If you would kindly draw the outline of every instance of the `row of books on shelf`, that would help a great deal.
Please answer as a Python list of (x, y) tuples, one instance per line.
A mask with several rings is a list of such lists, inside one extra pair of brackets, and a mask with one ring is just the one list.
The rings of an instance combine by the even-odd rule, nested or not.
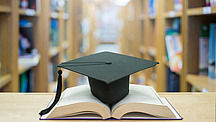
[[(154, 18), (156, 16), (157, 6), (157, 1), (159, 0), (149, 0), (148, 9), (149, 7), (148, 11), (148, 15), (149, 13), (150, 18)], [(183, 0), (174, 0), (174, 6), (173, 4), (174, 8), (174, 11), (178, 12), (182, 12), (183, 8)]]
[[(67, 1), (68, 0), (50, 0), (50, 3), (51, 7), (50, 5), (51, 11), (52, 12), (58, 12), (62, 9), (64, 5), (66, 5), (65, 9), (66, 8), (67, 8)], [(67, 9), (64, 10), (66, 11), (64, 12), (67, 12)]]
[(205, 0), (206, 6), (211, 6), (212, 7), (216, 6), (216, 0)]
[[(41, 7), (41, 0), (19, 0), (19, 8), (27, 10), (34, 10), (39, 12)], [(67, 4), (68, 4), (67, 0), (50, 0), (50, 6), (51, 12), (59, 12), (63, 7), (64, 6), (65, 6), (64, 11), (66, 13), (68, 13), (67, 7), (68, 8)]]
[(40, 7), (41, 1), (39, 0), (19, 0), (19, 8), (24, 9), (34, 9), (32, 10), (40, 11)]
[[(33, 23), (28, 20), (20, 20), (19, 23), (20, 28), (18, 29), (20, 29), (19, 40), (19, 55), (23, 55), (32, 53), (32, 52), (34, 48), (34, 44), (33, 29), (32, 30), (33, 26)], [(52, 19), (50, 23), (51, 24), (50, 29), (50, 38), (51, 42), (50, 46), (53, 47), (59, 46), (59, 29), (58, 20)]]
[(214, 79), (216, 77), (216, 73), (215, 68), (216, 67), (215, 63), (216, 57), (215, 53), (216, 49), (215, 47), (216, 45), (215, 40), (216, 42), (216, 23), (211, 23), (209, 24), (201, 24), (200, 28), (199, 45), (199, 75), (208, 75), (208, 77)]
[(59, 46), (59, 24), (58, 20), (55, 19), (51, 19), (50, 24), (51, 25), (50, 28), (50, 42), (51, 42), (50, 46), (53, 47)]

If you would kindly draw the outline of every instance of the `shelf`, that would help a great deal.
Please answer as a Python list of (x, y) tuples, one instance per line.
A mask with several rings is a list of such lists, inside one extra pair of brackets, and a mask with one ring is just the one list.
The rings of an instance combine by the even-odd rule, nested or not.
[(200, 7), (198, 8), (194, 8), (188, 9), (187, 13), (189, 17), (190, 16), (194, 16), (203, 15), (216, 14), (216, 7)]
[(62, 47), (65, 51), (68, 47), (68, 42), (66, 41), (65, 40), (62, 44)]
[(20, 74), (21, 74), (32, 68), (34, 66), (31, 66), (19, 65), (18, 69), (19, 73)]
[(8, 6), (0, 5), (0, 13), (5, 13), (3, 12), (7, 13), (11, 12), (11, 8)]
[(39, 16), (39, 12), (35, 11), (37, 10), (31, 9), (21, 9), (20, 7), (19, 11), (19, 15), (28, 16)]
[(216, 81), (215, 79), (211, 79), (207, 77), (209, 76), (203, 76), (191, 74), (190, 74), (186, 76), (186, 81), (193, 86), (198, 90), (201, 91), (205, 90), (206, 92), (206, 90), (210, 92), (215, 92), (216, 90)]
[(56, 12), (52, 12), (50, 15), (50, 18), (53, 19), (64, 19), (62, 14), (60, 14)]
[(181, 12), (169, 11), (171, 12), (166, 12), (164, 15), (165, 18), (173, 18), (182, 17), (182, 12)]
[(0, 88), (4, 87), (6, 85), (12, 81), (12, 75), (11, 74), (7, 74), (7, 75), (0, 76)]
[(29, 55), (19, 56), (18, 60), (18, 64), (21, 65), (36, 66), (39, 64), (40, 58), (40, 54), (27, 54)]
[(155, 16), (149, 16), (149, 19), (153, 21), (155, 20)]
[(60, 49), (60, 47), (53, 47), (49, 49), (49, 57), (51, 58), (55, 56), (59, 53)]
[(116, 44), (116, 42), (114, 41), (100, 41), (99, 44)]

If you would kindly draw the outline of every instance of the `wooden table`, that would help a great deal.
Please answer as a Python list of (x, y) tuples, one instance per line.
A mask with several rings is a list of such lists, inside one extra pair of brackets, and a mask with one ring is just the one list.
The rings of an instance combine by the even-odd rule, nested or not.
[[(24, 122), (28, 122), (39, 121), (39, 111), (47, 106), (48, 103), (54, 95), (53, 93), (0, 93), (0, 121), (3, 122), (17, 122), (19, 121)], [(186, 122), (195, 122), (193, 121), (202, 122), (215, 122), (215, 109), (216, 93), (160, 93), (158, 94), (162, 97), (166, 97), (170, 102), (183, 118), (183, 120), (177, 120), (177, 122), (185, 121)], [(162, 122), (173, 122), (175, 121), (166, 120)], [(131, 122), (131, 120), (123, 120), (126, 121)], [(142, 120), (135, 120), (138, 121), (144, 121)], [(72, 120), (75, 121), (79, 121), (77, 120)], [(57, 121), (59, 122), (59, 120), (55, 120)], [(113, 120), (111, 121), (115, 121), (117, 120)], [(94, 121), (96, 120), (91, 120)], [(157, 122), (159, 121), (154, 121)]]

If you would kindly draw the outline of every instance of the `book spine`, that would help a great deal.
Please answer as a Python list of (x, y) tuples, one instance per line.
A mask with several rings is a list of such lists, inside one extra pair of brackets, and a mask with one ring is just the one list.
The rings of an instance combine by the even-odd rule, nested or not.
[(180, 81), (179, 83), (180, 80), (179, 75), (176, 74), (169, 69), (167, 67), (167, 91), (170, 92), (178, 92), (180, 88)]
[(21, 8), (23, 9), (27, 9), (28, 7), (28, 0), (22, 0), (21, 3)]
[(51, 22), (51, 29), (50, 33), (51, 41), (51, 47), (54, 47), (59, 46), (59, 33), (58, 20), (52, 19)]
[[(213, 50), (215, 55), (214, 56), (215, 59), (213, 60), (216, 61), (216, 26), (215, 28), (215, 33), (214, 34), (215, 36), (214, 43), (215, 41), (214, 46), (214, 50)], [(214, 74), (215, 80), (216, 78), (216, 63), (214, 69), (215, 69)]]
[(200, 31), (199, 46), (199, 75), (208, 75), (208, 61), (209, 45), (209, 25), (206, 24), (202, 24), (201, 27)]
[(207, 7), (210, 6), (210, 0), (206, 0), (206, 5)]
[(28, 83), (27, 78), (27, 76), (26, 72), (20, 75), (20, 92), (27, 92)]
[(214, 0), (210, 0), (210, 6), (213, 7), (214, 7)]
[(210, 24), (210, 28), (209, 41), (209, 53), (208, 68), (208, 77), (213, 79), (214, 77), (215, 79), (215, 34), (216, 24)]

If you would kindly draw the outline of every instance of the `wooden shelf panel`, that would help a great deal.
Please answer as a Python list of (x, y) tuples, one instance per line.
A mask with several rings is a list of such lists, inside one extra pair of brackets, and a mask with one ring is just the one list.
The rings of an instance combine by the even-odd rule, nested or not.
[(19, 15), (28, 16), (39, 16), (39, 12), (38, 12), (33, 9), (21, 9), (20, 7), (19, 11)]
[(216, 14), (216, 7), (200, 7), (198, 8), (194, 8), (188, 9), (187, 13), (189, 17), (190, 16), (194, 16), (203, 15)]
[(190, 74), (186, 76), (186, 81), (190, 84), (196, 88), (198, 89), (196, 90), (203, 91), (203, 89), (205, 89), (211, 92), (215, 92), (216, 90), (216, 80), (208, 78), (208, 76), (203, 76), (191, 74)]
[(65, 19), (64, 16), (65, 15), (60, 13), (54, 12), (53, 11), (50, 15), (50, 18), (53, 19)]
[(7, 75), (0, 76), (0, 88), (4, 87), (6, 85), (12, 81), (12, 75), (11, 74), (7, 74)]
[(164, 15), (165, 18), (173, 18), (182, 17), (182, 12), (181, 12), (169, 11), (171, 12), (166, 12)]
[(51, 58), (57, 55), (60, 51), (60, 47), (53, 47), (49, 49), (49, 57)]
[(11, 12), (11, 8), (8, 6), (0, 5), (0, 13), (5, 13), (3, 12), (7, 13)]
[(19, 73), (20, 74), (21, 74), (32, 68), (34, 66), (31, 66), (19, 65), (18, 69)]

